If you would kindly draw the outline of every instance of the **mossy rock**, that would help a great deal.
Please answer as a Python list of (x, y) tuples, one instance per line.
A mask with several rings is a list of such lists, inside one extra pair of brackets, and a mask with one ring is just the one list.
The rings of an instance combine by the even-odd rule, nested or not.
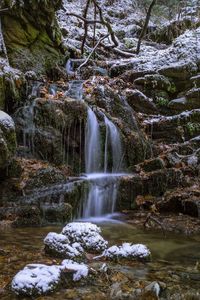
[(62, 37), (61, 32), (56, 19), (55, 12), (61, 6), (61, 1), (38, 1), (25, 1), (21, 6), (18, 0), (5, 15), (2, 16), (2, 24), (5, 43), (11, 65), (25, 72), (26, 71), (32, 69), (38, 74), (45, 73), (56, 63), (63, 63), (64, 59), (64, 54), (61, 47)]
[(13, 158), (15, 154), (16, 148), (16, 136), (14, 123), (11, 117), (2, 111), (0, 111), (0, 169), (4, 169), (5, 168), (9, 165)]

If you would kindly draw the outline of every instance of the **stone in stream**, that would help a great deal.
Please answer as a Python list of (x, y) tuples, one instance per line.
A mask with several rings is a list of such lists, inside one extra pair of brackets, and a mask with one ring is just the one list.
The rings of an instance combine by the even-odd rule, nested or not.
[(14, 293), (20, 296), (31, 296), (31, 297), (40, 295), (44, 295), (48, 293), (52, 292), (57, 289), (62, 282), (62, 279), (67, 276), (67, 279), (71, 279), (71, 276), (73, 281), (78, 281), (82, 279), (87, 277), (89, 272), (89, 268), (85, 264), (81, 263), (81, 264), (75, 262), (71, 260), (65, 260), (59, 265), (54, 265), (50, 266), (42, 264), (31, 264), (27, 265), (24, 269), (18, 272), (13, 279), (11, 284), (11, 288)]
[(132, 259), (143, 260), (147, 261), (150, 260), (151, 256), (150, 250), (145, 245), (141, 244), (134, 244), (128, 243), (124, 243), (120, 246), (115, 246), (117, 245), (112, 246), (104, 251), (102, 255), (102, 257), (105, 257), (109, 259)]
[(61, 270), (60, 266), (54, 266), (56, 265), (49, 266), (42, 264), (29, 264), (22, 270), (17, 273), (13, 279), (11, 285), (12, 291), (18, 295), (21, 295), (32, 296), (45, 294), (53, 291), (57, 288), (60, 282), (61, 278)]
[(94, 224), (90, 223), (73, 222), (68, 224), (63, 228), (62, 233), (63, 235), (67, 236), (72, 243), (76, 243), (74, 242), (80, 243), (81, 246), (86, 250), (93, 252), (99, 252), (105, 250), (107, 247), (108, 242), (104, 240), (104, 238), (100, 235), (101, 231), (99, 227)]
[(49, 254), (51, 254), (55, 256), (59, 256), (67, 258), (75, 258), (80, 257), (82, 256), (84, 251), (80, 244), (76, 242), (70, 244), (70, 242), (68, 238), (64, 235), (63, 234), (59, 234), (52, 232), (51, 232), (45, 237), (44, 241), (45, 247), (45, 252)]

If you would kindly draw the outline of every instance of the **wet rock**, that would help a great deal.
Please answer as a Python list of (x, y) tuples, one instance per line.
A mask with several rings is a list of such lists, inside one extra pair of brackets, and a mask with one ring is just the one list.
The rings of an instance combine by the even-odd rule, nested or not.
[(76, 242), (70, 244), (69, 240), (65, 235), (59, 234), (52, 232), (51, 232), (45, 237), (44, 242), (45, 248), (45, 252), (54, 256), (57, 256), (67, 258), (80, 258), (83, 254), (83, 249), (80, 244)]
[(107, 249), (103, 252), (102, 256), (107, 258), (108, 259), (130, 259), (147, 260), (147, 262), (150, 258), (151, 254), (149, 250), (146, 246), (141, 244), (136, 244), (124, 243), (120, 246), (113, 246)]
[(41, 264), (31, 264), (26, 266), (23, 270), (17, 273), (13, 279), (11, 285), (12, 290), (18, 295), (23, 296), (32, 296), (41, 295), (54, 291), (58, 286), (60, 282), (61, 278), (61, 270), (59, 266), (49, 266)]
[(127, 90), (126, 92), (126, 96), (128, 104), (136, 111), (139, 112), (150, 114), (156, 113), (157, 109), (156, 106), (150, 98), (146, 97), (143, 93), (138, 90)]
[(16, 148), (16, 141), (15, 126), (13, 121), (11, 117), (4, 112), (0, 110), (0, 169), (4, 169), (9, 165), (15, 154)]
[(84, 102), (75, 100), (68, 98), (61, 100), (51, 100), (37, 99), (32, 102), (31, 106), (27, 106), (18, 111), (15, 116), (19, 143), (29, 147), (31, 154), (37, 158), (49, 161), (57, 165), (67, 163), (76, 172), (80, 171), (83, 167), (84, 157), (84, 143), (82, 142), (80, 147), (80, 143), (84, 138), (84, 124), (87, 117), (87, 109)]
[(107, 243), (100, 234), (101, 233), (101, 229), (97, 226), (91, 223), (82, 223), (74, 222), (68, 224), (63, 228), (62, 233), (62, 234), (67, 236), (71, 242), (75, 243), (76, 242), (80, 243), (81, 246), (86, 250), (93, 252), (99, 252), (107, 248)]

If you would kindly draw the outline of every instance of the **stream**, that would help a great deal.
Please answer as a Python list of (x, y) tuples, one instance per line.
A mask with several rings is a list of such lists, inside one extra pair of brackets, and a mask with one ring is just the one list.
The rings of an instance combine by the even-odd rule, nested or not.
[[(172, 234), (168, 234), (166, 238), (163, 237), (162, 233), (151, 231), (146, 232), (121, 222), (113, 223), (105, 223), (100, 224), (103, 236), (108, 240), (110, 244), (120, 243), (126, 241), (136, 243), (144, 243), (151, 249), (153, 261), (145, 264), (139, 262), (135, 263), (129, 261), (125, 264), (116, 264), (112, 267), (120, 274), (132, 280), (136, 281), (140, 280), (145, 281), (155, 281), (164, 282), (168, 287), (178, 289), (178, 285), (183, 290), (193, 290), (200, 291), (199, 287), (200, 283), (200, 275), (197, 271), (197, 263), (200, 259), (200, 236), (194, 236), (188, 237)], [(52, 259), (45, 256), (43, 250), (43, 239), (49, 231), (59, 232), (61, 228), (57, 226), (52, 227), (7, 229), (0, 231), (1, 248), (0, 257), (1, 278), (0, 276), (0, 299), (7, 300), (15, 299), (14, 295), (7, 289), (2, 292), (2, 289), (7, 285), (18, 270), (23, 268), (28, 263), (52, 263)], [(82, 294), (82, 299), (93, 299), (92, 294), (104, 290), (99, 282), (94, 286), (87, 283), (87, 285), (77, 283), (76, 285), (68, 290), (64, 288), (58, 292), (48, 296), (41, 297), (38, 299), (71, 299), (68, 293), (72, 292)], [(53, 262), (58, 261), (56, 258)]]

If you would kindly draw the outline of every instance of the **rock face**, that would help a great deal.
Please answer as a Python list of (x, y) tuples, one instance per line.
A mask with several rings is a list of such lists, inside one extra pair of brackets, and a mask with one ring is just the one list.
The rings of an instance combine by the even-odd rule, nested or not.
[(19, 140), (25, 147), (29, 147), (30, 153), (40, 159), (45, 159), (52, 163), (59, 165), (66, 163), (68, 165), (76, 172), (83, 170), (84, 154), (84, 131), (87, 115), (87, 109), (85, 103), (81, 101), (78, 101), (68, 98), (60, 100), (51, 100), (39, 99), (33, 100), (31, 104), (20, 109), (15, 116)]
[(55, 66), (55, 62), (60, 63), (63, 58), (61, 51), (61, 33), (55, 17), (55, 12), (61, 5), (61, 0), (47, 1), (20, 1), (18, 0), (13, 3), (13, 1), (4, 1), (1, 3), (1, 7), (9, 7), (9, 10), (2, 16), (2, 25), (4, 38), (10, 63), (14, 67), (24, 71), (30, 70), (34, 70), (38, 73), (44, 73), (51, 68), (52, 64)]
[(9, 164), (13, 158), (15, 154), (16, 148), (16, 141), (15, 126), (13, 121), (11, 117), (2, 111), (0, 111), (0, 169), (5, 169)]

